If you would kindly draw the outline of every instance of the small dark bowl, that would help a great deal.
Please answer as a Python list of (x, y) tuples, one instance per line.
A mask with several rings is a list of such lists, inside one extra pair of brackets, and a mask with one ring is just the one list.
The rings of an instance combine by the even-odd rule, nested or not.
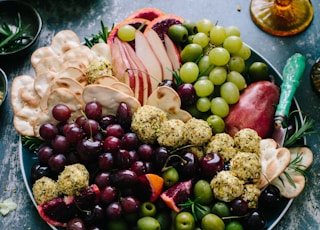
[(3, 102), (4, 102), (7, 95), (8, 89), (8, 82), (7, 77), (5, 73), (1, 68), (0, 71), (0, 91), (2, 94), (2, 100), (0, 97), (0, 106), (1, 106)]
[(22, 47), (16, 50), (9, 52), (0, 52), (0, 59), (18, 57), (25, 54), (29, 52), (36, 41), (41, 31), (42, 25), (42, 20), (39, 13), (34, 7), (27, 3), (19, 1), (10, 0), (6, 1), (0, 1), (0, 27), (5, 23), (12, 26), (16, 25), (18, 17), (18, 13), (20, 13), (22, 25), (24, 27), (29, 24), (30, 25), (25, 34), (29, 36), (32, 36), (32, 40), (31, 40)]

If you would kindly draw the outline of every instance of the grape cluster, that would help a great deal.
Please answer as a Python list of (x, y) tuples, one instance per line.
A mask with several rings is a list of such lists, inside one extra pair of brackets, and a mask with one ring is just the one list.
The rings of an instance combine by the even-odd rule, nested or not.
[[(175, 25), (169, 28), (168, 33), (171, 38), (181, 47), (181, 56), (182, 64), (178, 74), (183, 84), (177, 90), (181, 96), (182, 104), (188, 111), (193, 110), (192, 114), (195, 115), (194, 110), (197, 110), (198, 114), (203, 115), (207, 114), (207, 117), (212, 114), (224, 119), (229, 113), (229, 106), (237, 103), (240, 97), (240, 93), (247, 85), (244, 73), (246, 66), (245, 61), (251, 56), (251, 50), (242, 40), (240, 36), (240, 30), (234, 26), (225, 27), (218, 25), (214, 25), (209, 19), (201, 19), (197, 23), (187, 20), (181, 25)], [(221, 128), (217, 131), (223, 132)], [(186, 37), (188, 39), (178, 39)]]

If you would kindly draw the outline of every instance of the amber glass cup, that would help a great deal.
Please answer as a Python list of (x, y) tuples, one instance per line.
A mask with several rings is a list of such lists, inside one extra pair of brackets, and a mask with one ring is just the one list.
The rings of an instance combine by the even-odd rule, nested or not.
[(260, 28), (266, 32), (273, 35), (280, 36), (288, 36), (297, 34), (305, 30), (310, 24), (313, 18), (313, 8), (310, 0), (251, 0), (250, 9), (251, 17), (255, 24)]

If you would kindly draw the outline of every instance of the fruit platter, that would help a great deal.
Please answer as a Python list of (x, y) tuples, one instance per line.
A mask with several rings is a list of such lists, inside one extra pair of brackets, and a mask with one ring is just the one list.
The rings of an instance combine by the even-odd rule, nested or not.
[[(21, 75), (14, 78), (11, 90), (11, 102), (14, 113), (14, 127), (20, 135), (19, 155), (24, 182), (30, 197), (41, 218), (53, 229), (174, 229), (178, 230), (207, 229), (229, 230), (250, 229), (273, 229), (289, 208), (294, 198), (302, 192), (306, 182), (306, 171), (313, 161), (313, 154), (306, 144), (305, 136), (312, 128), (313, 123), (304, 117), (295, 98), (290, 101), (287, 119), (282, 124), (286, 133), (283, 144), (273, 137), (276, 108), (283, 94), (283, 76), (262, 56), (244, 42), (237, 27), (215, 24), (207, 18), (195, 22), (152, 8), (142, 8), (108, 30), (101, 21), (101, 32), (87, 37), (83, 43), (74, 31), (62, 30), (55, 35), (50, 45), (36, 49), (30, 58), (36, 76)], [(297, 58), (303, 60), (303, 55), (295, 54), (288, 64)]]

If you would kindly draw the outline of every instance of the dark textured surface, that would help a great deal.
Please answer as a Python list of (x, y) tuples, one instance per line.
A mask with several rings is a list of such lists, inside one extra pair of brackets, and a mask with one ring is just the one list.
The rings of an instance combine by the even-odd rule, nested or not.
[[(277, 70), (281, 72), (286, 60), (295, 52), (299, 52), (307, 56), (307, 67), (300, 87), (295, 95), (304, 113), (309, 115), (316, 120), (316, 129), (320, 132), (320, 99), (312, 90), (309, 76), (312, 65), (320, 55), (320, 1), (313, 0), (315, 15), (311, 26), (304, 32), (298, 35), (290, 37), (277, 37), (266, 34), (257, 28), (250, 19), (249, 10), (249, 0), (203, 0), (199, 1), (189, 0), (177, 0), (173, 1), (165, 0), (125, 0), (107, 1), (91, 0), (67, 1), (59, 0), (51, 1), (29, 0), (28, 2), (35, 6), (39, 11), (43, 20), (43, 28), (35, 48), (49, 44), (56, 32), (65, 29), (72, 29), (82, 38), (100, 30), (100, 21), (103, 20), (107, 26), (111, 27), (113, 23), (119, 22), (135, 10), (144, 7), (156, 7), (166, 12), (179, 15), (187, 19), (198, 20), (206, 17), (224, 26), (234, 25), (240, 28), (243, 40), (266, 58)], [(28, 229), (33, 230), (50, 228), (40, 219), (30, 199), (24, 186), (19, 164), (18, 151), (18, 136), (13, 126), (13, 116), (10, 104), (10, 95), (0, 109), (0, 134), (1, 138), (0, 145), (0, 157), (1, 161), (0, 174), (0, 201), (10, 197), (18, 204), (18, 208), (4, 217), (0, 216), (0, 229)], [(319, 180), (320, 176), (320, 169), (319, 148), (320, 138), (317, 134), (307, 138), (308, 144), (314, 152), (314, 163), (310, 169), (306, 186), (302, 194), (294, 200), (286, 215), (275, 228), (276, 230), (293, 229), (319, 229), (320, 221), (320, 214), (319, 210), (320, 202), (319, 194), (320, 190)], [(34, 74), (30, 64), (30, 54), (25, 57), (11, 61), (1, 61), (0, 66), (7, 74), (10, 87), (14, 77), (23, 74)]]

